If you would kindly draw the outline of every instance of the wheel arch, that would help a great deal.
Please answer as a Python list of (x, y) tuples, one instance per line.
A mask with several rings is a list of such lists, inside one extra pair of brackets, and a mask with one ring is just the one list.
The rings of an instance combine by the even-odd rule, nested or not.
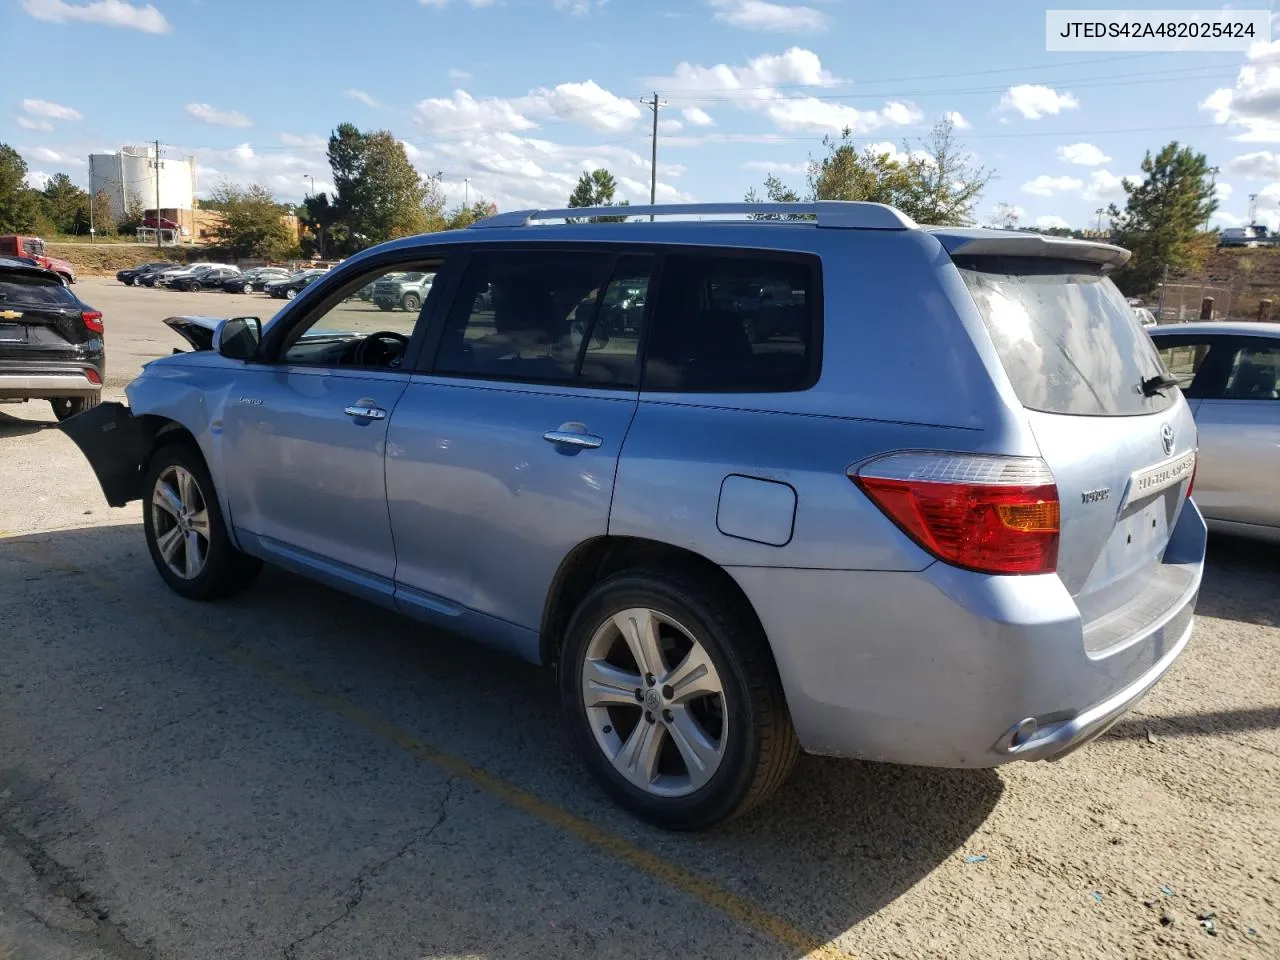
[(540, 630), (540, 660), (551, 665), (558, 660), (566, 628), (575, 610), (592, 587), (606, 578), (629, 568), (644, 567), (676, 568), (693, 573), (723, 591), (743, 616), (759, 629), (761, 636), (766, 636), (762, 623), (744, 590), (723, 567), (699, 553), (666, 542), (627, 536), (602, 536), (581, 542), (565, 556), (554, 576), (545, 601)]

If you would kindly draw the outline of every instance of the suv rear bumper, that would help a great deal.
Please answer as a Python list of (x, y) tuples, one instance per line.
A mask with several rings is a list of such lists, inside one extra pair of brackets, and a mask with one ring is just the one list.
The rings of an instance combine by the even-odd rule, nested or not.
[(919, 572), (838, 571), (729, 567), (753, 604), (768, 634), (800, 741), (808, 752), (889, 762), (948, 767), (992, 767), (1015, 760), (1058, 759), (1105, 732), (1160, 680), (1188, 644), (1203, 567), (1207, 528), (1190, 501), (1183, 508), (1163, 560), (1180, 568), (1186, 588), (1159, 614), (1104, 650), (1088, 651), (1078, 608), (1057, 576), (998, 577), (971, 573), (938, 562)]
[(100, 394), (102, 388), (100, 371), (92, 367), (99, 375), (99, 382), (95, 383), (89, 378), (86, 366), (58, 369), (45, 369), (38, 367), (29, 370), (0, 369), (0, 400), (47, 399), (65, 397), (82, 397)]

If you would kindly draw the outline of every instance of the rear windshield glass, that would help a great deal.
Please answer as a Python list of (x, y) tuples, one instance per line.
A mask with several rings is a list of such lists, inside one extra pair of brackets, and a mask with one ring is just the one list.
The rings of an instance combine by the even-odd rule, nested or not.
[(1029, 257), (957, 257), (955, 261), (979, 310), (1005, 370), (1021, 403), (1027, 408), (1050, 413), (1093, 416), (1121, 416), (1157, 413), (1172, 405), (1175, 390), (1144, 397), (1142, 382), (1166, 375), (1158, 353), (1121, 293), (1099, 268), (1082, 262)]
[(75, 295), (58, 280), (35, 276), (11, 275), (0, 277), (0, 304), (11, 303), (46, 304), (58, 305), (73, 304), (77, 302)]

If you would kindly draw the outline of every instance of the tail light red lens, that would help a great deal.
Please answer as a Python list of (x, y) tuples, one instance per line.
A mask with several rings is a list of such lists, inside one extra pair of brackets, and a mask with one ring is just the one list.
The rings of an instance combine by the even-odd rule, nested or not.
[(99, 334), (104, 333), (103, 314), (98, 311), (83, 311), (81, 315), (84, 326), (91, 332)]
[(101, 377), (96, 369), (90, 368), (86, 368), (85, 371), (86, 378), (94, 385), (101, 385), (102, 382)]
[(974, 571), (996, 574), (1049, 574), (1056, 569), (1060, 530), (1060, 505), (1056, 485), (1046, 464), (1040, 459), (932, 453), (893, 454), (862, 466), (851, 478), (884, 513), (920, 546), (945, 562)]

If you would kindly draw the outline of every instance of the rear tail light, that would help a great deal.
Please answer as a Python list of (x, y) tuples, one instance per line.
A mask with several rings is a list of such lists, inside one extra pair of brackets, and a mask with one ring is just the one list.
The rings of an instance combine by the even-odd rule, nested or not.
[(896, 524), (919, 545), (943, 561), (965, 569), (994, 574), (1027, 574), (1050, 573), (1056, 569), (1060, 529), (1060, 506), (1056, 485), (1048, 466), (1041, 459), (1029, 458), (914, 452), (888, 455), (862, 466), (850, 478)]
[(91, 332), (100, 334), (104, 333), (103, 316), (101, 312), (97, 311), (83, 311), (81, 314), (82, 321), (85, 327)]
[(92, 368), (85, 368), (85, 375), (89, 382), (95, 385), (101, 385), (102, 382), (101, 377), (97, 370)]

